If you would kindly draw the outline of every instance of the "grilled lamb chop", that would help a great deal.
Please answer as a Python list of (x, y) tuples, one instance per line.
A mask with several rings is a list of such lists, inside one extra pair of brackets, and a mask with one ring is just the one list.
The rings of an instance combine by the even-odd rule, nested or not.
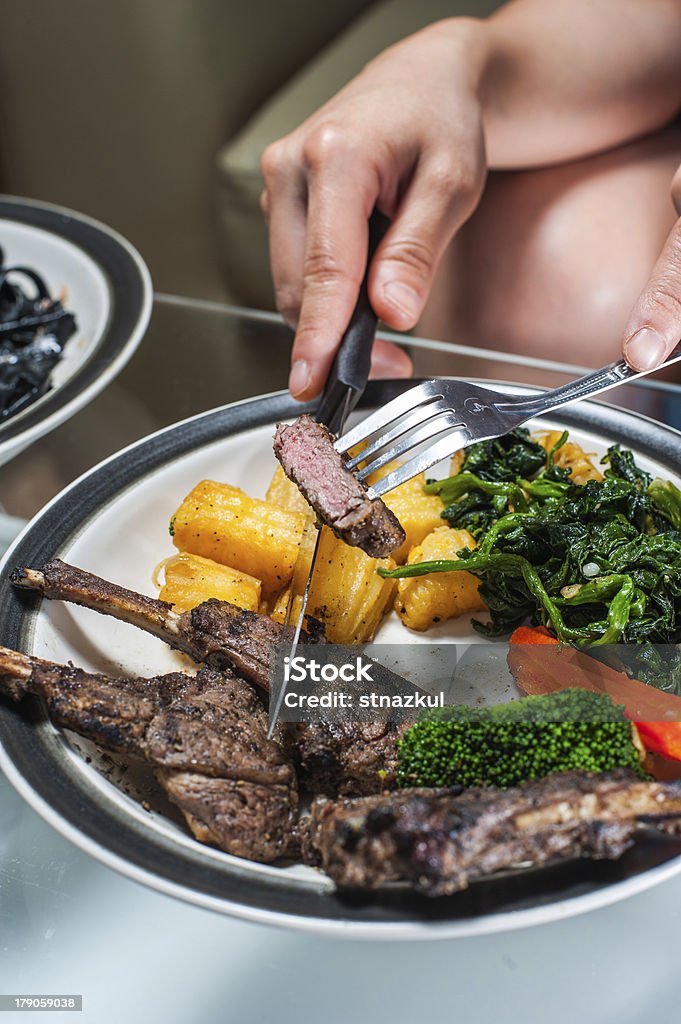
[(277, 744), (267, 739), (267, 715), (250, 685), (228, 672), (204, 668), (195, 676), (175, 673), (153, 678), (112, 678), (30, 657), (0, 647), (0, 692), (18, 701), (28, 692), (42, 697), (54, 722), (72, 730), (111, 751), (135, 755), (151, 763), (165, 792), (181, 809), (195, 837), (235, 855), (266, 862), (294, 854), (297, 849), (297, 784), (292, 764)]
[(10, 581), (18, 588), (38, 591), (48, 598), (67, 601), (130, 623), (160, 638), (173, 648), (187, 654), (196, 661), (215, 668), (230, 668), (266, 692), (269, 687), (269, 661), (271, 648), (283, 638), (282, 627), (266, 616), (243, 610), (226, 602), (212, 599), (185, 613), (177, 613), (170, 604), (118, 586), (57, 559), (45, 564), (41, 569), (15, 568)]
[[(185, 613), (178, 613), (167, 603), (127, 590), (59, 560), (53, 560), (40, 569), (16, 568), (11, 581), (19, 588), (37, 590), (47, 598), (64, 600), (128, 622), (157, 636), (174, 648), (211, 667), (231, 668), (267, 692), (269, 684), (269, 659), (272, 646), (283, 639), (282, 627), (265, 616), (239, 609), (225, 602), (212, 599)], [(396, 743), (406, 725), (378, 721), (350, 722), (342, 721), (292, 725), (287, 734), (287, 748), (301, 768), (301, 777), (312, 792), (330, 795), (373, 793), (394, 786), (397, 760)]]
[(335, 438), (326, 428), (307, 415), (302, 415), (290, 425), (277, 424), (274, 442), (274, 452), (287, 476), (296, 484), (317, 514), (320, 522), (330, 527), (337, 536), (351, 546), (357, 546), (373, 557), (380, 558), (387, 556), (405, 541), (405, 533), (396, 517), (379, 498), (369, 499), (366, 487), (345, 465), (341, 456), (334, 448)]
[(320, 798), (313, 803), (303, 840), (305, 861), (321, 867), (341, 887), (374, 889), (388, 882), (404, 881), (429, 896), (447, 895), (465, 888), (474, 879), (523, 864), (540, 865), (549, 861), (579, 857), (616, 860), (631, 844), (637, 829), (652, 826), (663, 832), (681, 832), (681, 782), (646, 782), (625, 768), (609, 773), (570, 772), (551, 776), (508, 790), (487, 789), (451, 790), (418, 789), (336, 802)]
[(375, 721), (347, 722), (343, 720), (289, 724), (285, 731), (284, 747), (298, 766), (301, 783), (313, 793), (327, 796), (364, 795), (392, 789), (396, 786), (397, 766), (397, 742), (412, 722)]

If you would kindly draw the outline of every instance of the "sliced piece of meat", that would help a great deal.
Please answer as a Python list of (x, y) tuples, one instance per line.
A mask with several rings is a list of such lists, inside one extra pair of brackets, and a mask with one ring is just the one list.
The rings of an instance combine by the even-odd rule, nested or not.
[(296, 484), (317, 514), (320, 522), (330, 527), (336, 535), (349, 545), (359, 547), (372, 557), (383, 558), (402, 545), (405, 539), (405, 533), (396, 517), (379, 498), (370, 499), (367, 489), (345, 465), (341, 456), (334, 448), (335, 438), (326, 428), (307, 415), (302, 415), (290, 425), (277, 424), (274, 442), (274, 452), (287, 476)]
[(69, 666), (61, 666), (0, 647), (0, 691), (16, 701), (29, 692), (43, 697), (54, 723), (68, 728), (109, 750), (139, 756), (151, 764), (168, 795), (180, 807), (197, 839), (214, 842), (229, 853), (264, 861), (295, 853), (297, 846), (298, 785), (292, 763), (277, 743), (267, 739), (268, 715), (249, 684), (227, 672), (204, 667), (196, 676), (174, 673), (152, 678), (111, 678)]
[(625, 768), (609, 773), (572, 772), (553, 775), (507, 791), (490, 788), (441, 790), (417, 789), (355, 799), (332, 801), (320, 798), (314, 802), (304, 826), (303, 851), (307, 862), (322, 867), (340, 887), (374, 889), (390, 882), (403, 881), (429, 896), (447, 895), (465, 888), (472, 880), (523, 864), (538, 866), (549, 861), (579, 857), (617, 859), (632, 843), (637, 829), (650, 826), (666, 832), (681, 832), (681, 782), (646, 782)]

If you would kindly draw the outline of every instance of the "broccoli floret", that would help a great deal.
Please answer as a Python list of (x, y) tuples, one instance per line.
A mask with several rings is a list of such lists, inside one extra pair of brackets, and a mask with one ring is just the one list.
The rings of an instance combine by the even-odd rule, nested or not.
[(527, 697), (504, 704), (480, 708), (453, 706), (429, 713), (408, 729), (398, 745), (398, 785), (436, 787), (490, 785), (506, 788), (556, 772), (572, 770), (609, 771), (619, 767), (629, 767), (642, 777), (646, 777), (633, 736), (632, 725), (624, 716), (623, 707), (613, 704), (608, 695), (572, 687), (556, 693)]

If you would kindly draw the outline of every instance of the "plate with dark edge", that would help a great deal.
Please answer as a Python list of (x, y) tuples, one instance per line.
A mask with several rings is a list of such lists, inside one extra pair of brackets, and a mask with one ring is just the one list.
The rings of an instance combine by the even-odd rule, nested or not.
[(33, 442), (59, 425), (96, 397), (124, 367), (144, 335), (151, 313), (153, 293), (149, 272), (140, 255), (128, 241), (105, 225), (73, 211), (41, 202), (0, 195), (0, 244), (8, 264), (28, 266), (38, 272), (55, 296), (65, 291), (65, 306), (75, 315), (77, 327), (52, 375), (50, 388), (44, 395), (21, 411), (0, 423), (0, 464), (8, 461)]
[[(107, 865), (154, 888), (200, 906), (253, 921), (362, 939), (402, 939), (459, 937), (518, 928), (559, 919), (601, 907), (653, 886), (681, 871), (681, 839), (645, 835), (620, 860), (612, 862), (581, 860), (475, 882), (468, 890), (444, 899), (427, 899), (399, 887), (373, 894), (341, 894), (324, 874), (299, 865), (284, 867), (251, 863), (197, 843), (165, 799), (146, 768), (100, 752), (89, 743), (51, 725), (40, 701), (31, 697), (19, 707), (0, 701), (0, 767), (29, 804), (62, 834)], [(254, 496), (263, 496), (276, 463), (270, 447), (274, 422), (295, 416), (302, 408), (284, 393), (276, 393), (201, 414), (142, 440), (95, 467), (57, 496), (28, 526), (5, 557), (0, 572), (0, 643), (32, 654), (105, 672), (155, 674), (189, 664), (159, 641), (130, 626), (87, 611), (12, 590), (8, 573), (14, 565), (37, 566), (57, 556), (123, 585), (153, 595), (153, 567), (173, 550), (168, 533), (168, 519), (186, 493), (204, 476), (241, 486)], [(590, 451), (599, 454), (615, 441), (632, 449), (644, 468), (681, 483), (681, 435), (669, 427), (611, 406), (587, 402), (564, 411), (558, 420), (541, 420), (541, 426), (564, 426)], [(373, 382), (362, 401), (365, 411), (380, 406), (408, 386), (406, 382)], [(423, 641), (441, 643), (470, 634), (469, 623), (442, 624)], [(386, 643), (415, 638), (393, 618), (385, 622), (377, 639)]]

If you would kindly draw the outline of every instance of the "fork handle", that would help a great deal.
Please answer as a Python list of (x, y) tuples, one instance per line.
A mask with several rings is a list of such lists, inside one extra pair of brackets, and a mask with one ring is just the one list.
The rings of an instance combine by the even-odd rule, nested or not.
[(558, 408), (572, 402), (593, 397), (622, 384), (627, 383), (681, 361), (681, 343), (663, 364), (652, 369), (639, 371), (635, 370), (623, 359), (615, 361), (576, 380), (534, 396), (509, 403), (495, 403), (496, 409), (502, 412), (521, 411), (531, 415), (538, 415), (551, 409)]

